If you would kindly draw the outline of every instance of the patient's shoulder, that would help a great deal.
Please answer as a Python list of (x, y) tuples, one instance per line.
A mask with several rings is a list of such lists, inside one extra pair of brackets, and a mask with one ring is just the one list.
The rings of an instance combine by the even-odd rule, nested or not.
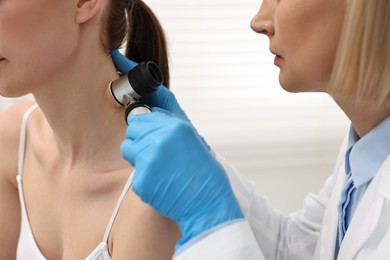
[(2, 158), (0, 166), (0, 174), (4, 175), (5, 174), (13, 180), (13, 175), (17, 175), (17, 163), (19, 146), (20, 128), (21, 130), (22, 119), (28, 108), (32, 106), (35, 103), (32, 101), (26, 101), (24, 102), (16, 103), (12, 105), (8, 108), (0, 112), (0, 158)]
[(19, 138), (22, 119), (28, 108), (35, 104), (31, 101), (27, 101), (25, 102), (15, 103), (8, 108), (0, 112), (0, 137), (1, 147), (3, 148), (5, 147), (9, 149), (15, 148), (19, 142)]
[(181, 233), (175, 222), (161, 215), (151, 207), (145, 203), (130, 189), (122, 203), (121, 208), (115, 221), (112, 231), (112, 238), (109, 244), (113, 249), (112, 256), (120, 259), (131, 254), (136, 259), (172, 259), (176, 242), (180, 239)]

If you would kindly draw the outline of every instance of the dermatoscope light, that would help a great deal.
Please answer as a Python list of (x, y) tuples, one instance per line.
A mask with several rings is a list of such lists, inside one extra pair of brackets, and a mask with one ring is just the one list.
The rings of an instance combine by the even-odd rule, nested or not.
[(122, 106), (126, 108), (125, 116), (125, 120), (127, 124), (127, 118), (132, 115), (151, 112), (151, 108), (144, 104), (143, 104), (138, 101), (142, 96), (149, 94), (155, 91), (163, 82), (163, 76), (160, 69), (157, 64), (151, 61), (141, 63), (135, 67), (127, 74), (122, 76), (118, 79), (110, 83), (109, 88), (112, 95), (117, 103)]

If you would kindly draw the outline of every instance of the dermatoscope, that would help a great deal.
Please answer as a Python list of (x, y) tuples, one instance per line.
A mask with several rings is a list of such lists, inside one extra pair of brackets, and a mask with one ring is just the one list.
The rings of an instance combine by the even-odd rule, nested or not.
[(163, 83), (163, 76), (158, 65), (151, 61), (142, 62), (127, 73), (109, 84), (109, 90), (116, 102), (120, 105), (126, 108), (125, 113), (125, 120), (127, 124), (127, 117), (137, 114), (147, 113), (151, 112), (150, 107), (145, 104), (140, 103), (139, 100), (142, 96), (152, 93)]

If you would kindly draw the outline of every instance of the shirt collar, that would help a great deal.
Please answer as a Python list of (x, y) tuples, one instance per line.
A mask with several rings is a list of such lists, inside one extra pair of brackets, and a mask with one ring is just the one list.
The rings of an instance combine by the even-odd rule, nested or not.
[(383, 163), (390, 154), (390, 117), (389, 117), (383, 121), (362, 138), (360, 139), (351, 125), (346, 156), (346, 173), (351, 172), (355, 187), (358, 187), (370, 181), (378, 171)]

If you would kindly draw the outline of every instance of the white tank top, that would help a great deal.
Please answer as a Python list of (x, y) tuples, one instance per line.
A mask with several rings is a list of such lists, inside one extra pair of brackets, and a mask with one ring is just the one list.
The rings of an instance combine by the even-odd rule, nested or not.
[[(27, 125), (27, 121), (32, 112), (38, 107), (37, 103), (27, 110), (23, 118), (22, 122), (19, 147), (18, 170), (17, 180), (18, 184), (18, 189), (21, 208), (21, 227), (17, 250), (17, 260), (44, 260), (46, 259), (40, 251), (37, 245), (33, 234), (30, 225), (24, 199), (23, 186), (23, 180), (22, 182), (24, 160)], [(102, 240), (98, 246), (86, 258), (86, 260), (111, 260), (111, 257), (108, 251), (108, 244), (107, 246), (108, 239), (112, 226), (120, 207), (122, 200), (131, 186), (133, 173), (129, 177), (113, 211)]]

